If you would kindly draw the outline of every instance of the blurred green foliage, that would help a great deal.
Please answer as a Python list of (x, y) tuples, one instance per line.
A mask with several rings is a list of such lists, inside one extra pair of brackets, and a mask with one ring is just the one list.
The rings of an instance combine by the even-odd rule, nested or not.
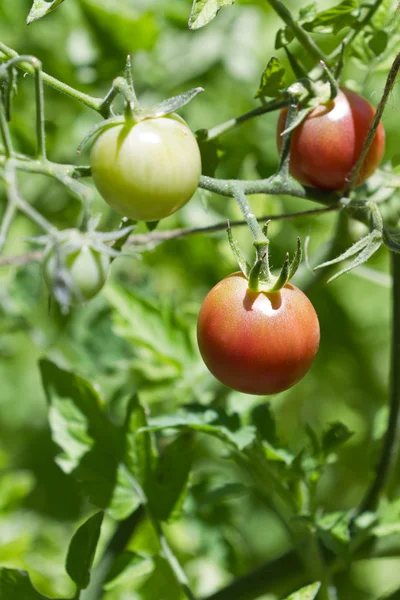
[[(70, 539), (82, 519), (92, 511), (75, 482), (53, 462), (57, 449), (50, 436), (46, 403), (36, 362), (42, 355), (90, 380), (105, 400), (108, 412), (117, 420), (121, 389), (128, 393), (138, 390), (154, 416), (176, 412), (180, 405), (195, 402), (236, 411), (245, 419), (261, 399), (232, 392), (215, 381), (200, 361), (194, 336), (197, 311), (208, 289), (236, 268), (224, 233), (189, 237), (164, 243), (136, 256), (117, 259), (104, 292), (89, 304), (63, 317), (49, 302), (37, 262), (20, 267), (0, 267), (0, 565), (28, 569), (37, 588), (48, 595), (73, 595), (73, 584), (62, 568)], [(77, 88), (99, 97), (105, 94), (113, 78), (123, 71), (126, 55), (131, 53), (136, 90), (146, 105), (199, 85), (206, 91), (181, 111), (193, 130), (210, 127), (254, 108), (261, 73), (274, 52), (291, 73), (283, 50), (274, 51), (275, 34), (281, 23), (264, 1), (243, 1), (224, 9), (207, 28), (188, 32), (190, 0), (66, 0), (53, 12), (29, 26), (24, 23), (31, 7), (30, 0), (0, 1), (0, 39), (21, 54), (32, 54), (42, 60), (44, 71)], [(318, 503), (328, 511), (344, 511), (358, 504), (369, 482), (384, 421), (387, 397), (390, 324), (390, 280), (363, 268), (326, 286), (322, 280), (308, 289), (321, 323), (321, 348), (309, 375), (291, 390), (269, 399), (280, 436), (295, 453), (306, 441), (306, 424), (319, 433), (332, 422), (342, 421), (354, 434), (339, 452), (339, 459), (324, 471), (318, 489)], [(224, 457), (220, 443), (200, 438), (196, 445), (191, 486), (181, 520), (168, 526), (168, 534), (199, 596), (205, 595), (290, 546), (283, 527), (256, 497), (242, 493), (240, 474)], [(278, 165), (275, 137), (276, 113), (252, 120), (221, 137), (218, 177), (268, 177)], [(55, 161), (87, 163), (87, 152), (77, 159), (75, 149), (99, 116), (46, 86), (46, 127), (49, 158)], [(375, 600), (399, 587), (397, 559), (358, 562), (338, 579), (341, 600)], [(364, 60), (367, 49), (360, 43), (355, 56), (347, 63), (343, 81), (376, 104), (381, 92), (399, 34), (392, 32), (389, 51), (379, 56), (381, 37), (369, 40), (379, 57)], [(23, 196), (60, 228), (74, 226), (80, 206), (59, 184), (37, 176), (20, 177)], [(281, 265), (285, 252), (295, 248), (297, 235), (310, 237), (310, 254), (331, 237), (335, 218), (326, 215), (271, 224), (272, 265)], [(154, 568), (108, 589), (107, 600), (175, 600), (181, 596), (164, 560), (158, 557)], [(186, 207), (160, 224), (161, 229), (205, 225), (241, 216), (233, 201), (199, 191)], [(33, 80), (19, 74), (18, 93), (14, 100), (11, 128), (17, 149), (30, 154), (35, 148)], [(257, 216), (313, 208), (309, 202), (293, 198), (257, 196), (250, 200)], [(386, 161), (398, 154), (398, 111), (400, 92), (396, 86), (384, 116), (387, 139)], [(39, 233), (23, 216), (14, 221), (5, 255), (23, 254), (28, 248), (24, 238)], [(150, 554), (157, 545), (144, 521), (128, 550)], [(100, 212), (102, 229), (117, 227), (119, 219), (97, 195), (93, 212)], [(368, 266), (386, 275), (388, 267), (387, 252), (381, 249)], [(317, 34), (319, 43), (329, 52), (338, 40), (332, 35)], [(239, 242), (251, 252), (251, 236), (245, 228), (235, 231)], [(103, 548), (113, 526), (108, 517), (100, 540)], [(352, 223), (350, 233), (356, 240), (364, 226)], [(399, 529), (391, 534), (392, 545), (400, 548)], [(294, 42), (294, 50), (309, 66), (309, 60)], [(299, 8), (302, 3), (290, 1), (290, 8)], [(319, 9), (331, 5), (321, 1)]]

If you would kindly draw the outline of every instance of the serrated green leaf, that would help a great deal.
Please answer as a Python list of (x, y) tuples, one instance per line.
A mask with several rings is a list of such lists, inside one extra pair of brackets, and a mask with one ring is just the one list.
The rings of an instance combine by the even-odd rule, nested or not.
[(75, 533), (70, 543), (66, 561), (66, 569), (68, 574), (80, 590), (86, 589), (89, 584), (91, 572), (96, 550), (100, 535), (104, 514), (103, 512), (98, 512), (87, 520)]
[(107, 576), (106, 582), (103, 588), (107, 591), (111, 590), (120, 585), (130, 583), (138, 578), (151, 574), (155, 567), (154, 560), (151, 558), (141, 556), (133, 552), (125, 551), (119, 555)]
[(172, 520), (178, 517), (187, 491), (188, 481), (193, 459), (193, 434), (189, 431), (177, 437), (173, 442), (168, 445), (160, 456), (148, 484), (147, 495), (148, 500), (151, 511), (155, 518), (161, 521), (167, 521)]
[(27, 23), (28, 25), (33, 22), (43, 17), (60, 5), (64, 0), (34, 0), (33, 5), (31, 9), (27, 18)]
[(133, 512), (141, 502), (133, 477), (125, 463), (126, 441), (126, 433), (125, 426), (116, 426), (108, 420), (103, 410), (101, 399), (90, 383), (76, 375), (64, 370), (47, 360), (42, 360), (40, 364), (43, 383), (49, 405), (49, 419), (53, 440), (65, 452), (55, 460), (66, 473), (71, 473), (81, 484), (92, 502), (100, 508), (107, 509), (114, 518), (123, 519)]
[(135, 349), (143, 349), (151, 353), (153, 359), (158, 361), (170, 369), (171, 376), (182, 376), (185, 366), (194, 359), (195, 353), (190, 330), (186, 322), (180, 319), (169, 298), (163, 297), (157, 305), (147, 298), (120, 286), (113, 286), (109, 285), (105, 291), (106, 295), (112, 306), (116, 309), (114, 315), (117, 332), (125, 339), (134, 345)]
[(318, 13), (312, 21), (303, 24), (304, 29), (308, 31), (315, 31), (323, 33), (331, 33), (336, 34), (344, 28), (347, 27), (351, 27), (357, 19), (358, 9), (358, 4), (357, 0), (343, 0), (341, 3), (331, 8)]
[(339, 422), (335, 422), (330, 424), (328, 429), (322, 434), (322, 449), (325, 454), (327, 454), (331, 452), (348, 441), (353, 435), (353, 433), (343, 423)]
[(320, 588), (321, 583), (317, 582), (302, 588), (296, 592), (287, 597), (285, 600), (314, 600), (316, 597)]
[(20, 570), (1, 568), (0, 571), (0, 598), (6, 600), (48, 600), (48, 598), (39, 593), (33, 586), (31, 582), (28, 573)]
[(206, 25), (213, 20), (221, 8), (223, 8), (234, 3), (234, 0), (194, 0), (189, 20), (189, 29), (198, 29)]
[(286, 78), (286, 71), (277, 57), (271, 57), (261, 77), (259, 88), (255, 96), (257, 98), (272, 97), (276, 97), (285, 86)]
[(350, 533), (349, 528), (351, 520), (351, 516), (347, 513), (343, 512), (335, 512), (326, 514), (317, 519), (316, 523), (319, 536), (324, 544), (327, 548), (343, 558), (347, 559), (349, 557)]

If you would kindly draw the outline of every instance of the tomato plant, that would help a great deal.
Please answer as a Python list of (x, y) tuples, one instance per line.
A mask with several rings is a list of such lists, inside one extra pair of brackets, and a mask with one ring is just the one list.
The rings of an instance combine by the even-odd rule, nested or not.
[[(359, 95), (347, 89), (341, 88), (334, 99), (313, 109), (304, 120), (293, 132), (291, 140), (290, 172), (302, 184), (326, 190), (342, 190), (345, 186), (349, 175), (359, 158), (370, 126), (376, 111), (369, 102)], [(378, 167), (383, 157), (385, 145), (385, 135), (382, 123), (380, 123), (357, 178), (357, 185), (362, 184)], [(282, 133), (285, 128), (287, 109), (283, 109), (280, 114), (277, 127), (277, 139), (278, 149), (282, 147)]]
[(90, 159), (93, 178), (96, 186), (102, 196), (117, 212), (134, 220), (156, 221), (169, 216), (184, 205), (193, 195), (196, 190), (201, 172), (201, 161), (199, 149), (195, 137), (183, 119), (175, 114), (166, 117), (146, 119), (137, 123), (128, 121), (122, 125), (117, 125), (106, 128), (98, 135), (92, 147)]
[(110, 263), (110, 258), (105, 254), (97, 251), (89, 246), (85, 245), (78, 249), (71, 249), (66, 245), (52, 246), (46, 254), (43, 264), (43, 270), (44, 278), (50, 293), (57, 295), (57, 290), (58, 286), (69, 288), (75, 301), (82, 301), (91, 299), (99, 292), (104, 285), (106, 281)]
[(256, 292), (249, 289), (247, 279), (240, 273), (234, 273), (221, 281), (209, 292), (201, 307), (198, 323), (198, 339), (200, 351), (207, 366), (217, 379), (232, 389), (245, 393), (262, 395), (275, 394), (291, 387), (307, 373), (317, 353), (320, 337), (318, 318), (312, 305), (304, 293), (289, 282), (279, 291), (274, 293)]

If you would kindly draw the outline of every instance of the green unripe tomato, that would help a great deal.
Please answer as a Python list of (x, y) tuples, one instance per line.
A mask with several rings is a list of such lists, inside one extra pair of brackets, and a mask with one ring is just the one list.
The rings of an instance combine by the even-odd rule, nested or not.
[(94, 183), (106, 202), (122, 215), (135, 220), (156, 221), (171, 215), (189, 201), (196, 191), (201, 173), (201, 160), (199, 148), (194, 135), (183, 119), (173, 114), (166, 117), (148, 119), (138, 122), (130, 122), (105, 128), (95, 140), (91, 151), (90, 162)]
[(62, 246), (57, 248), (53, 247), (49, 250), (45, 257), (43, 264), (43, 273), (46, 284), (51, 294), (57, 295), (57, 286), (64, 286), (68, 288), (72, 299), (76, 302), (88, 300), (94, 297), (101, 289), (104, 285), (106, 281), (110, 263), (110, 259), (108, 255), (99, 252), (88, 246), (82, 246), (79, 250), (71, 252), (67, 252), (65, 248)]

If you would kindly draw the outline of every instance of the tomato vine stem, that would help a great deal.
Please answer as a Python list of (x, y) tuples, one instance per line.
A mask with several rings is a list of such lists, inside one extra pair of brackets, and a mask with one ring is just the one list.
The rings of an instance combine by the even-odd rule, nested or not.
[(396, 57), (392, 65), (385, 83), (385, 88), (370, 127), (359, 159), (349, 175), (348, 182), (344, 191), (343, 196), (347, 196), (356, 183), (358, 175), (370, 147), (372, 143), (390, 94), (394, 86), (400, 67), (400, 52)]

